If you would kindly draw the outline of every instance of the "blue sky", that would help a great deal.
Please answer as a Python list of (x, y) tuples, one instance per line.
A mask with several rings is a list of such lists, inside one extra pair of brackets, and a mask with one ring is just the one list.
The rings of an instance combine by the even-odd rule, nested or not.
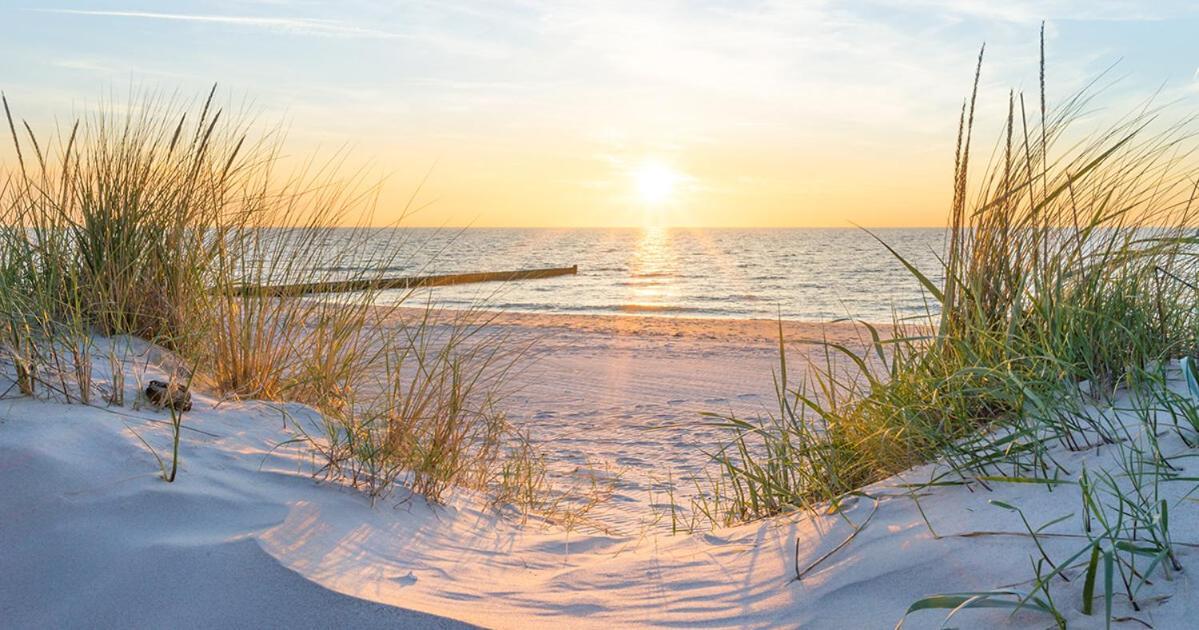
[(229, 101), (249, 100), (265, 120), (286, 120), (296, 153), (348, 147), (390, 178), (383, 204), (395, 204), (432, 168), (425, 193), (434, 204), (414, 220), (423, 224), (637, 225), (648, 211), (636, 202), (636, 172), (649, 159), (677, 175), (670, 207), (652, 209), (671, 223), (709, 225), (936, 224), (947, 202), (957, 108), (969, 85), (979, 44), (988, 43), (980, 119), (999, 120), (1008, 87), (1036, 90), (1038, 24), (1047, 19), (1050, 100), (1062, 99), (1112, 63), (1123, 80), (1100, 100), (1119, 111), (1164, 85), (1163, 99), (1193, 99), (1199, 65), (1199, 8), (1185, 2), (699, 2), (410, 2), (277, 0), (173, 2), (0, 0), (0, 85), (21, 116), (41, 125), (86, 111), (105, 93), (125, 94), (131, 86), (194, 95), (218, 81)]

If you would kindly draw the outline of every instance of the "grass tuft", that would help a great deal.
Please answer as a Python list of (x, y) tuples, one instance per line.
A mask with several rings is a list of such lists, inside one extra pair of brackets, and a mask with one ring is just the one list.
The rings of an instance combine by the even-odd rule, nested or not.
[[(379, 497), (399, 482), (434, 501), (443, 501), (455, 486), (494, 491), (496, 500), (536, 503), (543, 486), (538, 456), (499, 410), (505, 377), (523, 351), (505, 338), (487, 333), (488, 319), (476, 312), (437, 318), (431, 308), (401, 309), (412, 294), (381, 296), (377, 290), (330, 296), (269, 296), (242, 290), (247, 286), (331, 280), (375, 279), (403, 264), (414, 248), (399, 231), (371, 228), (379, 186), (345, 167), (343, 154), (326, 161), (284, 159), (281, 134), (271, 129), (257, 133), (251, 117), (222, 105), (214, 88), (193, 103), (148, 94), (132, 96), (129, 103), (101, 103), (95, 112), (42, 138), (1, 99), (15, 160), (0, 173), (0, 353), (22, 395), (52, 397), (70, 403), (93, 404), (93, 352), (97, 336), (133, 335), (168, 349), (174, 358), (167, 377), (221, 397), (303, 402), (321, 412), (322, 426), (300, 438), (323, 455), (325, 473), (342, 476)], [(112, 377), (104, 404), (125, 405), (126, 356), (105, 356)], [(159, 458), (164, 479), (174, 480), (178, 467), (183, 412), (171, 409), (172, 458)]]
[[(886, 243), (879, 242), (904, 265), (935, 305), (924, 318), (894, 321), (894, 334), (885, 337), (871, 324), (861, 324), (863, 350), (821, 341), (825, 360), (808, 365), (804, 378), (792, 383), (780, 329), (780, 366), (776, 372), (777, 412), (762, 420), (716, 417), (733, 436), (715, 457), (722, 474), (696, 502), (720, 524), (833, 505), (862, 488), (919, 464), (937, 462), (928, 486), (959, 482), (986, 489), (1009, 483), (1078, 487), (1086, 522), (1076, 553), (1056, 559), (1040, 544), (1048, 524), (1036, 527), (1017, 505), (993, 503), (1022, 517), (1027, 531), (1006, 534), (1028, 538), (1034, 576), (1027, 590), (937, 595), (917, 601), (909, 611), (998, 607), (1044, 611), (1062, 626), (1059, 589), (1080, 588), (1088, 615), (1097, 589), (1102, 588), (1108, 620), (1116, 597), (1138, 611), (1140, 590), (1154, 574), (1179, 570), (1170, 536), (1166, 484), (1192, 483), (1158, 446), (1164, 418), (1187, 445), (1196, 445), (1195, 403), (1167, 388), (1167, 369), (1175, 358), (1195, 356), (1199, 343), (1196, 295), (1197, 264), (1195, 134), (1192, 117), (1168, 123), (1168, 109), (1149, 102), (1095, 134), (1080, 134), (1074, 129), (1096, 95), (1090, 88), (1051, 110), (1045, 105), (1043, 58), (1040, 115), (1027, 116), (1023, 94), (1009, 93), (1002, 136), (986, 171), (974, 174), (974, 123), (982, 61), (981, 52), (972, 90), (962, 107), (954, 162), (952, 203), (943, 266), (934, 273), (917, 269)], [(1055, 453), (1086, 450), (1104, 444), (1114, 453), (1114, 470), (1075, 470), (1056, 460)]]

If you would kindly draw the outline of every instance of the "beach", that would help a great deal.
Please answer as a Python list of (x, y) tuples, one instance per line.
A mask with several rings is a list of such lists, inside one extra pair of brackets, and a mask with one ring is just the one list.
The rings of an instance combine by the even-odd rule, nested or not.
[[(1015, 7), (801, 3), (443, 3), (195, 2), (173, 7), (0, 8), (12, 68), (0, 96), (0, 629), (317, 628), (676, 629), (1193, 628), (1199, 608), (1199, 275), (1199, 124), (1186, 54), (1198, 15), (1179, 7)], [(1112, 72), (1112, 58), (1127, 58), (1131, 72)]]
[[(719, 426), (709, 414), (752, 420), (779, 412), (773, 376), (779, 369), (780, 322), (767, 320), (646, 316), (503, 313), (487, 316), (486, 333), (504, 336), (511, 345), (531, 347), (504, 385), (506, 412), (548, 459), (555, 476), (565, 484), (588, 484), (593, 476), (611, 496), (588, 514), (593, 525), (632, 534), (661, 521), (669, 508), (668, 489), (683, 509), (695, 488), (692, 479), (711, 471), (712, 455), (732, 438), (732, 432)], [(861, 351), (870, 338), (864, 328), (847, 323), (786, 322), (780, 324), (794, 380), (800, 378), (808, 360), (825, 361), (824, 347), (802, 341), (825, 340)], [(402, 319), (424, 314), (419, 311), (404, 309), (392, 316)], [(890, 334), (890, 325), (877, 325), (882, 335)], [(452, 319), (456, 313), (444, 312), (440, 319)], [(834, 352), (834, 363), (843, 362)]]
[[(446, 506), (435, 506), (402, 489), (378, 502), (336, 480), (321, 481), (309, 450), (290, 441), (297, 428), (318, 422), (303, 405), (217, 400), (200, 393), (183, 431), (181, 476), (170, 486), (160, 480), (148, 445), (160, 451), (170, 446), (169, 414), (134, 404), (131, 408), (73, 405), (11, 397), (0, 403), (0, 495), (6, 516), (0, 527), (6, 577), (0, 583), (0, 610), (15, 627), (83, 625), (145, 627), (181, 622), (191, 627), (252, 626), (261, 627), (455, 627), (461, 623), (500, 628), (581, 627), (892, 627), (912, 602), (931, 593), (980, 590), (1027, 581), (1029, 554), (1035, 552), (1016, 515), (991, 503), (1010, 501), (1043, 521), (1077, 512), (1077, 493), (1022, 484), (928, 487), (914, 498), (906, 483), (930, 481), (938, 468), (928, 465), (873, 485), (828, 513), (799, 513), (728, 528), (707, 526), (677, 535), (646, 521), (652, 510), (646, 489), (669, 470), (698, 470), (700, 447), (717, 443), (711, 429), (695, 428), (699, 410), (750, 412), (769, 407), (776, 323), (504, 315), (491, 324), (515, 335), (537, 336), (542, 356), (516, 380), (525, 387), (510, 400), (529, 432), (558, 463), (611, 467), (622, 475), (614, 494), (590, 522), (574, 527), (502, 516), (469, 492), (456, 492)], [(1191, 611), (1193, 591), (1182, 574), (1144, 589), (1141, 610), (1127, 615), (1174, 628)], [(1026, 625), (1047, 621), (1031, 608), (1008, 618), (1008, 610), (970, 611), (969, 623)], [(1118, 451), (1056, 452), (1064, 467), (1101, 469)], [(1072, 549), (1074, 519), (1045, 529), (1041, 543), (1056, 555)], [(98, 341), (97, 355), (109, 344), (132, 344), (131, 364), (148, 364), (146, 378), (158, 375), (145, 343), (123, 338)], [(1180, 542), (1199, 540), (1187, 508), (1180, 508), (1173, 532)], [(914, 613), (905, 627), (936, 627), (943, 612)], [(1079, 626), (1096, 620), (1077, 613), (1077, 603), (1059, 603)], [(794, 334), (817, 333), (821, 326), (785, 324)], [(1162, 447), (1175, 451), (1182, 443), (1167, 434)], [(97, 360), (97, 380), (105, 381), (105, 365)], [(1178, 546), (1184, 564), (1194, 551)]]

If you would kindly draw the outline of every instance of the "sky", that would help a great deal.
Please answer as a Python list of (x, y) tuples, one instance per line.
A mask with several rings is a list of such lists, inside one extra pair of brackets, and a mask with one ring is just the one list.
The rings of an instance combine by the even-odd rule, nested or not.
[(1122, 111), (1160, 89), (1162, 98), (1190, 102), (1199, 86), (1199, 7), (1190, 2), (989, 2), (981, 0), (883, 0), (856, 2), (700, 1), (483, 1), (277, 0), (133, 1), (0, 0), (0, 85), (18, 115), (44, 127), (92, 109), (103, 95), (138, 89), (201, 95), (216, 81), (224, 100), (250, 104), (264, 125), (279, 122), (288, 128), (287, 155), (327, 155), (344, 149), (355, 167), (386, 178), (376, 221), (393, 221), (415, 192), (419, 208), (404, 223), (429, 226), (942, 226), (949, 205), (958, 111), (972, 81), (979, 45), (986, 43), (979, 110), (980, 132), (998, 132), (1010, 87), (1036, 95), (1039, 23), (1046, 21), (1049, 104), (1064, 99), (1113, 64), (1121, 80), (1102, 95), (1103, 111)]

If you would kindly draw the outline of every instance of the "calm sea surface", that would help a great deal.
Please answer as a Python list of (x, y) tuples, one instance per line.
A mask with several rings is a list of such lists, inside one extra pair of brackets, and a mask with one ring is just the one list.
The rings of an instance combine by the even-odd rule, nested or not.
[[(375, 231), (376, 251), (404, 251), (398, 262), (390, 261), (387, 271), (395, 275), (505, 270), (578, 265), (579, 275), (519, 282), (465, 285), (422, 290), (419, 297), (449, 307), (481, 306), (519, 311), (566, 313), (645, 314), (698, 317), (783, 318), (818, 321), (850, 316), (876, 322), (890, 322), (893, 315), (919, 315), (931, 308), (918, 284), (897, 259), (867, 233), (857, 229), (478, 229), (408, 229)], [(937, 229), (883, 229), (875, 233), (930, 276), (939, 277), (937, 258), (943, 247), (944, 231)], [(373, 256), (359, 256), (360, 265), (371, 266)]]

